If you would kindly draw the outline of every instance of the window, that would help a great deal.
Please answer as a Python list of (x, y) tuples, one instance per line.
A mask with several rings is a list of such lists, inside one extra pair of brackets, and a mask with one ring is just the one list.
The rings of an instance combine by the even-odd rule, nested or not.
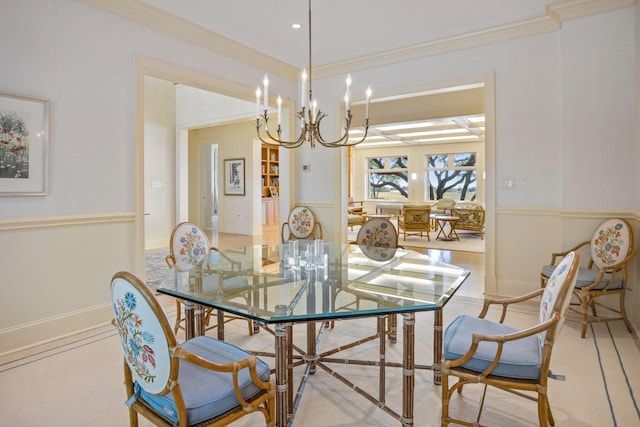
[(426, 162), (428, 197), (429, 200), (438, 200), (445, 197), (460, 201), (465, 200), (472, 201), (476, 200), (477, 194), (477, 180), (476, 153), (456, 153), (454, 154), (439, 154), (426, 156)]
[(368, 195), (368, 199), (386, 199), (390, 200), (407, 199), (408, 191), (408, 156), (399, 156), (377, 157), (367, 159)]

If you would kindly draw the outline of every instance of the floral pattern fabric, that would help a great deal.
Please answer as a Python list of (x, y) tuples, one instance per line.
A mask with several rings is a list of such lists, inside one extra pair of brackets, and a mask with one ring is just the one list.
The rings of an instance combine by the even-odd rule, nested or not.
[(114, 308), (116, 325), (118, 328), (122, 345), (126, 355), (126, 359), (137, 377), (142, 378), (145, 382), (152, 383), (155, 381), (156, 377), (153, 372), (156, 367), (155, 352), (152, 346), (155, 341), (154, 335), (150, 332), (143, 329), (143, 321), (135, 311), (137, 304), (137, 298), (132, 292), (126, 292), (124, 299), (115, 300)]
[(315, 219), (311, 210), (305, 207), (297, 207), (292, 210), (289, 217), (289, 225), (292, 235), (297, 238), (302, 239), (309, 237), (313, 230), (315, 223)]
[(630, 236), (629, 229), (626, 223), (617, 219), (611, 219), (602, 223), (599, 228), (595, 232), (591, 242), (592, 258), (599, 268), (614, 265), (621, 261), (627, 254), (630, 242)]
[(397, 247), (397, 233), (392, 223), (387, 220), (373, 219), (366, 222), (361, 228), (358, 233), (357, 240), (358, 244), (366, 255), (373, 259), (382, 261), (392, 257)]
[(196, 226), (192, 224), (184, 224), (176, 230), (173, 241), (173, 252), (176, 262), (176, 269), (180, 271), (185, 271), (197, 265), (200, 261), (209, 251), (209, 245), (208, 240), (202, 231)]
[[(539, 313), (539, 322), (543, 323), (552, 317), (557, 301), (558, 297), (563, 285), (566, 281), (570, 266), (574, 259), (575, 255), (572, 251), (562, 259), (558, 266), (553, 272), (546, 285), (541, 299)], [(575, 275), (574, 282), (565, 295), (565, 299), (560, 307), (557, 307), (560, 313), (564, 313), (570, 301), (572, 293), (572, 289), (575, 284)], [(546, 335), (546, 331), (539, 334), (539, 344), (542, 349)], [(563, 316), (556, 327), (556, 334), (558, 333), (564, 320)]]

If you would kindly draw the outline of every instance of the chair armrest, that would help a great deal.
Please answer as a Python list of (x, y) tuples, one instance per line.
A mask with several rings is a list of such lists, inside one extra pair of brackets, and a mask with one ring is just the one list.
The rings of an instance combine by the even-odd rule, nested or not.
[(235, 260), (231, 258), (222, 252), (216, 247), (211, 246), (210, 251), (212, 252), (216, 252), (226, 260), (232, 265), (232, 269), (235, 267), (237, 267), (239, 271), (241, 267), (241, 262), (237, 260)]
[(461, 366), (468, 362), (475, 354), (480, 343), (484, 341), (497, 343), (497, 349), (494, 358), (488, 368), (477, 376), (481, 377), (485, 377), (491, 374), (500, 361), (504, 345), (507, 342), (514, 341), (538, 334), (547, 330), (559, 322), (560, 318), (558, 313), (554, 312), (551, 318), (544, 322), (523, 330), (509, 334), (499, 336), (474, 333), (472, 336), (472, 343), (467, 352), (459, 358), (454, 360), (446, 360), (443, 364), (445, 369), (453, 368)]
[[(286, 240), (284, 235), (285, 229), (285, 225), (287, 228), (287, 230), (289, 230), (289, 236), (290, 234), (290, 230), (288, 228), (288, 222), (284, 222), (282, 225), (281, 230), (281, 243), (284, 243)], [(289, 237), (288, 235), (287, 237)]]
[(167, 254), (169, 255), (166, 255), (165, 260), (169, 268), (173, 268), (175, 264), (174, 259), (171, 254)]
[(544, 291), (544, 288), (539, 289), (524, 295), (515, 297), (505, 298), (492, 297), (486, 296), (484, 302), (482, 310), (478, 317), (484, 318), (488, 311), (489, 307), (493, 304), (498, 304), (502, 305), (502, 310), (500, 319), (498, 323), (503, 323), (506, 316), (508, 305), (523, 302), (542, 295)]
[[(599, 275), (591, 285), (582, 288), (582, 290), (588, 292), (599, 285), (603, 279), (606, 274), (610, 274), (609, 280), (607, 285), (601, 290), (606, 292), (613, 283), (618, 273), (622, 272), (623, 276), (623, 283), (626, 284), (626, 265), (636, 254), (635, 248), (631, 248), (631, 250), (623, 260), (619, 263), (599, 270)], [(588, 266), (591, 267), (592, 263)]]
[(257, 373), (256, 364), (256, 356), (252, 355), (242, 360), (224, 364), (220, 364), (209, 360), (183, 349), (179, 347), (174, 349), (174, 356), (187, 362), (212, 371), (223, 372), (228, 372), (232, 373), (235, 395), (242, 407), (246, 408), (250, 405), (243, 399), (238, 382), (238, 374), (243, 369), (248, 369), (253, 383), (259, 388), (263, 390), (273, 390), (274, 386), (272, 381), (266, 382), (262, 381)]
[(561, 258), (565, 256), (569, 253), (575, 251), (576, 251), (580, 248), (590, 243), (589, 239), (580, 243), (568, 250), (561, 252), (552, 253), (551, 264), (552, 265), (556, 265), (556, 258)]

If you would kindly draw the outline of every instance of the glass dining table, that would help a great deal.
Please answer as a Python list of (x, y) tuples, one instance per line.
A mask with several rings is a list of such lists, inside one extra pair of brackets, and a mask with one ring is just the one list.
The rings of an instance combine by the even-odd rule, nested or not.
[[(204, 307), (215, 308), (218, 314), (218, 339), (224, 339), (224, 315), (230, 315), (247, 319), (273, 333), (275, 340), (274, 355), (276, 390), (276, 427), (292, 425), (309, 374), (320, 367), (377, 405), (405, 426), (413, 426), (414, 378), (415, 369), (432, 369), (436, 385), (441, 381), (440, 367), (442, 352), (442, 309), (470, 274), (466, 269), (441, 262), (411, 250), (379, 248), (340, 243), (301, 241), (295, 244), (269, 245), (250, 245), (221, 252), (213, 250), (189, 271), (171, 270), (157, 291), (181, 299), (185, 302), (186, 339), (205, 333)], [(377, 318), (377, 334), (371, 337), (364, 337), (353, 343), (333, 350), (318, 352), (322, 330), (337, 320), (367, 317)], [(433, 364), (417, 365), (415, 361), (415, 312), (433, 311)], [(374, 397), (328, 366), (332, 362), (378, 366), (379, 372), (378, 396)], [(385, 403), (385, 372), (388, 367), (402, 368), (402, 408), (399, 414)], [(381, 357), (373, 362), (332, 357), (340, 351), (378, 338)], [(402, 315), (402, 364), (385, 360), (386, 339), (393, 343), (396, 339), (396, 315)], [(294, 324), (305, 324), (307, 329), (306, 351), (294, 344), (292, 329)], [(306, 365), (296, 394), (293, 389), (293, 367)]]

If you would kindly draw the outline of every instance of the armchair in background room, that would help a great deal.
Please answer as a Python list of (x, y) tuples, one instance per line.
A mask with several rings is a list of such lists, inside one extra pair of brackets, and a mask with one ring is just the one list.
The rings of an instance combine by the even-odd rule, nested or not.
[(440, 214), (442, 215), (450, 213), (450, 209), (456, 205), (456, 201), (452, 199), (448, 198), (439, 199), (435, 205), (431, 206), (432, 213), (436, 214)]
[(281, 243), (293, 239), (297, 239), (301, 240), (308, 239), (323, 239), (323, 232), (321, 224), (315, 220), (315, 216), (309, 207), (302, 206), (297, 206), (291, 210), (287, 221), (282, 224), (281, 233)]
[(398, 230), (403, 233), (403, 240), (406, 241), (407, 234), (412, 235), (418, 235), (423, 238), (423, 233), (426, 233), (426, 237), (430, 241), (429, 233), (431, 229), (430, 218), (431, 206), (427, 205), (413, 205), (405, 204), (403, 207), (403, 213), (398, 219)]
[[(585, 338), (587, 325), (591, 322), (604, 322), (616, 320), (622, 320), (629, 332), (633, 333), (632, 327), (627, 317), (625, 306), (625, 294), (628, 289), (627, 265), (635, 255), (633, 230), (631, 226), (626, 220), (619, 218), (611, 218), (602, 222), (595, 230), (590, 240), (582, 242), (567, 251), (552, 254), (551, 264), (543, 266), (541, 274), (541, 286), (545, 287), (549, 277), (556, 269), (555, 263), (563, 258), (566, 254), (580, 249), (589, 245), (590, 253), (588, 264), (578, 270), (576, 284), (573, 293), (576, 297), (580, 307), (572, 310), (580, 314), (582, 318), (581, 338)], [(618, 309), (602, 302), (601, 297), (618, 296)], [(603, 317), (598, 315), (596, 307), (605, 308), (609, 313), (613, 313), (613, 317)]]
[(124, 271), (114, 274), (111, 283), (111, 297), (114, 314), (113, 324), (117, 327), (124, 356), (124, 381), (129, 412), (129, 422), (132, 427), (138, 425), (138, 415), (142, 415), (157, 426), (225, 426), (250, 413), (260, 412), (264, 415), (266, 427), (275, 426), (275, 383), (270, 378), (270, 366), (243, 349), (208, 336), (198, 336), (179, 345), (160, 304), (147, 286), (135, 276)]
[(363, 201), (354, 201), (354, 197), (350, 196), (348, 198), (348, 213), (350, 214), (354, 214), (361, 215), (366, 213), (364, 210), (363, 205)]
[[(450, 210), (456, 205), (456, 201), (452, 199), (448, 198), (443, 198), (438, 200), (435, 204), (431, 206), (431, 214), (443, 215), (450, 214)], [(432, 228), (436, 230), (438, 227), (437, 222), (434, 218), (432, 221)]]
[(451, 208), (451, 215), (459, 218), (455, 226), (456, 231), (465, 230), (474, 232), (479, 234), (483, 241), (485, 225), (485, 211), (480, 205), (473, 208)]

